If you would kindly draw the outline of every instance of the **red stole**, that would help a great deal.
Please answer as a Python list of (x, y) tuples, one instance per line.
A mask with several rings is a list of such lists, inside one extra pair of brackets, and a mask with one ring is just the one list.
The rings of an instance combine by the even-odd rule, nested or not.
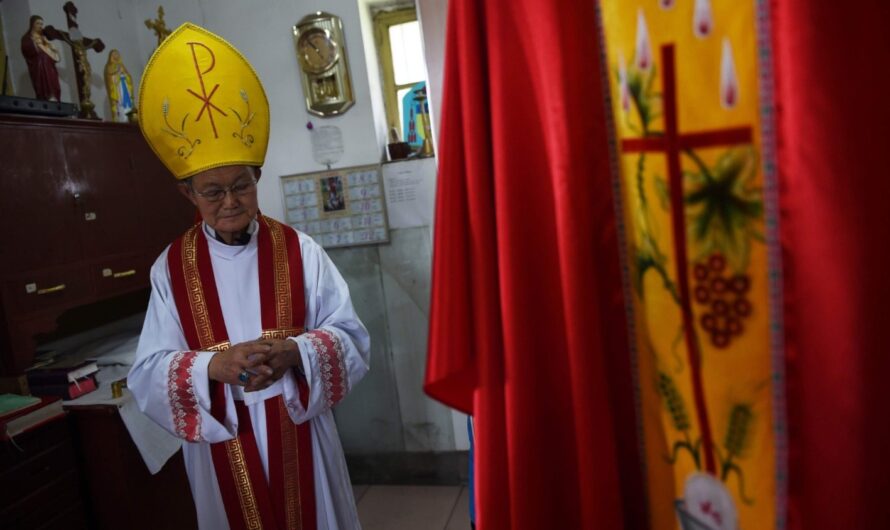
[[(247, 408), (242, 401), (235, 401), (238, 423), (238, 437), (229, 441), (211, 444), (212, 458), (231, 530), (276, 529), (312, 529), (317, 528), (310, 423), (296, 425), (290, 420), (282, 396), (265, 401), (269, 460), (269, 481), (265, 477)], [(167, 258), (176, 306), (188, 346), (197, 351), (222, 351), (230, 347), (210, 259), (209, 248), (202, 226), (199, 222), (172, 244)], [(305, 309), (301, 253), (297, 234), (273, 219), (260, 215), (258, 219), (258, 267), (263, 338), (283, 338), (300, 335), (304, 331)], [(211, 413), (218, 422), (224, 422), (226, 414), (225, 385), (211, 382)], [(304, 378), (298, 377), (299, 394), (304, 406), (308, 403), (308, 388)]]

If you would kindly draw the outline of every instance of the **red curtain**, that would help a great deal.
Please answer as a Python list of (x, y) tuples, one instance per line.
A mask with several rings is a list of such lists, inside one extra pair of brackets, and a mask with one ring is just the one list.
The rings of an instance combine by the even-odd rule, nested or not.
[[(622, 292), (594, 2), (570, 0), (450, 0), (436, 223), (427, 393), (445, 403), (476, 415), (478, 523), (483, 530), (506, 528), (645, 528)], [(789, 435), (789, 527), (795, 529), (890, 528), (890, 422), (885, 411), (890, 402), (889, 312), (882, 306), (890, 296), (890, 171), (883, 155), (890, 150), (890, 31), (890, 4), (878, 0), (847, 2), (771, 1), (776, 87)]]
[(612, 188), (595, 3), (572, 0), (450, 0), (448, 25), (437, 203), (427, 392), (440, 401), (475, 415), (477, 516), (481, 529), (604, 528), (643, 527), (641, 481)]
[(803, 0), (773, 1), (779, 136), (779, 153), (784, 261), (788, 407), (791, 456), (789, 474), (791, 529), (890, 528), (890, 424), (887, 409), (890, 404), (890, 356), (887, 338), (890, 331), (890, 313), (884, 305), (890, 296), (890, 167), (884, 157), (890, 148), (890, 104), (887, 93), (890, 82), (890, 4), (882, 0), (839, 2)]

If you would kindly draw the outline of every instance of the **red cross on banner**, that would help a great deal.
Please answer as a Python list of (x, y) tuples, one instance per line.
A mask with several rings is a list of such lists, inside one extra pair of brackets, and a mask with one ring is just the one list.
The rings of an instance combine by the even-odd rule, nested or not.
[(673, 239), (676, 261), (676, 273), (678, 281), (684, 332), (690, 365), (696, 413), (701, 432), (705, 466), (710, 473), (716, 473), (713, 446), (713, 437), (704, 394), (704, 384), (701, 372), (701, 348), (694, 330), (695, 323), (692, 310), (689, 284), (685, 210), (683, 188), (683, 175), (681, 167), (681, 153), (697, 148), (739, 144), (749, 144), (754, 140), (751, 127), (738, 127), (683, 134), (679, 133), (676, 85), (676, 74), (674, 46), (670, 44), (661, 47), (661, 60), (663, 67), (664, 136), (625, 139), (621, 140), (621, 150), (626, 153), (641, 152), (662, 152), (667, 158)]

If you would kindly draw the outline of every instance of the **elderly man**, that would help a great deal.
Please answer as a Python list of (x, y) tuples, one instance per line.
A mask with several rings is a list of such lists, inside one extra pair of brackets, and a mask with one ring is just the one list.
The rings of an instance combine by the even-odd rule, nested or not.
[(256, 188), (268, 141), (269, 111), (263, 88), (249, 64), (230, 44), (202, 28), (187, 23), (176, 30), (154, 53), (143, 75), (139, 113), (143, 136), (180, 183), (181, 193), (196, 206), (203, 219), (163, 251), (151, 270), (152, 294), (129, 385), (144, 413), (184, 441), (183, 454), (201, 528), (350, 529), (359, 527), (352, 491), (331, 409), (367, 373), (370, 339), (352, 307), (346, 284), (323, 250), (309, 237), (258, 213)]

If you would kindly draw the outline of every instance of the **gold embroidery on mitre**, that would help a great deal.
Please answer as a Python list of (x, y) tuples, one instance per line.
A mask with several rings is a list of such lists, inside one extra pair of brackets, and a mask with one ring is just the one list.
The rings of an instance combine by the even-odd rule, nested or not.
[(232, 133), (233, 137), (240, 139), (245, 146), (250, 147), (253, 145), (255, 140), (253, 135), (249, 133), (245, 134), (245, 130), (253, 120), (256, 114), (257, 113), (251, 112), (249, 97), (245, 90), (241, 89), (240, 94), (246, 105), (246, 110), (243, 119), (240, 113), (235, 108), (230, 108), (233, 114), (240, 122), (240, 127), (238, 131)]
[(189, 113), (184, 114), (179, 130), (174, 129), (168, 120), (169, 106), (169, 100), (165, 99), (162, 104), (162, 112), (166, 126), (162, 128), (162, 131), (171, 135), (183, 141), (186, 145), (180, 146), (177, 150), (177, 154), (182, 157), (187, 159), (195, 149), (201, 142), (200, 137), (193, 140), (185, 133)]
[(231, 165), (262, 166), (268, 143), (270, 115), (265, 91), (253, 68), (237, 49), (220, 37), (194, 24), (186, 23), (175, 30), (153, 54), (143, 74), (139, 101), (140, 127), (147, 141), (159, 158), (177, 179), (184, 179), (210, 168)]

